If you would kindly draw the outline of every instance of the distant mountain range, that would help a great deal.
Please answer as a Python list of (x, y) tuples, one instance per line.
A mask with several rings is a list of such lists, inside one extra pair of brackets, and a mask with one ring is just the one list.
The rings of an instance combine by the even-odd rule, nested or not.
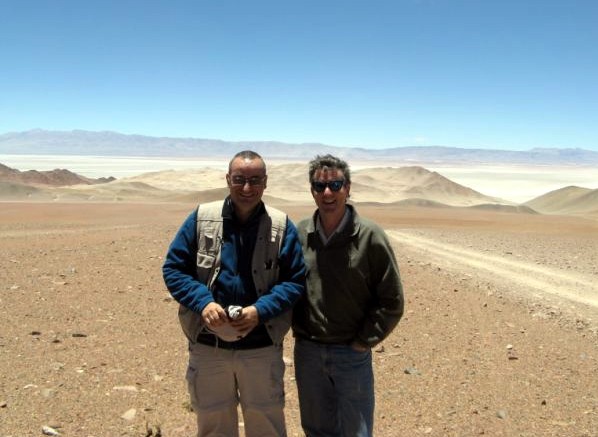
[(96, 132), (79, 130), (67, 131), (50, 131), (37, 129), (0, 135), (0, 154), (49, 155), (149, 156), (176, 157), (229, 158), (237, 152), (244, 149), (252, 149), (269, 159), (308, 160), (319, 154), (331, 153), (353, 162), (363, 161), (447, 164), (472, 163), (503, 164), (578, 165), (598, 165), (598, 152), (581, 149), (556, 149), (538, 148), (525, 151), (517, 151), (474, 149), (438, 146), (414, 147), (401, 147), (382, 149), (372, 149), (332, 146), (316, 143), (293, 144), (273, 141), (252, 141), (234, 142), (212, 139), (154, 137), (139, 135), (127, 135), (108, 131)]

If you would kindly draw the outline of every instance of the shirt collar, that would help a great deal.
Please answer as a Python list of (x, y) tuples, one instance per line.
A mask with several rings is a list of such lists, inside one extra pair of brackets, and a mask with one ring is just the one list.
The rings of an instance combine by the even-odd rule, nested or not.
[(324, 245), (328, 244), (331, 239), (337, 234), (343, 231), (350, 219), (351, 213), (349, 208), (345, 208), (345, 211), (343, 217), (338, 225), (328, 238), (325, 234), (319, 213), (315, 224), (316, 226), (316, 231), (319, 235), (321, 240), (324, 244)]

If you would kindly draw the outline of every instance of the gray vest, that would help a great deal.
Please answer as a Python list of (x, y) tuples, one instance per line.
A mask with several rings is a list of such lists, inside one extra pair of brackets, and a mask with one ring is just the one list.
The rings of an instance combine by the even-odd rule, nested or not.
[[(252, 259), (252, 275), (258, 296), (266, 294), (278, 282), (279, 270), (279, 254), (286, 228), (287, 215), (274, 208), (266, 206), (266, 212), (260, 219), (255, 247)], [(222, 215), (223, 201), (217, 201), (199, 205), (197, 215), (197, 228), (198, 248), (196, 261), (198, 279), (211, 290), (220, 271), (220, 257), (221, 253), (223, 220)], [(203, 328), (203, 321), (200, 314), (179, 305), (179, 319), (183, 330), (190, 342), (195, 343), (200, 332)], [(290, 310), (266, 322), (265, 326), (275, 346), (282, 347), (282, 342), (291, 325), (291, 312)]]

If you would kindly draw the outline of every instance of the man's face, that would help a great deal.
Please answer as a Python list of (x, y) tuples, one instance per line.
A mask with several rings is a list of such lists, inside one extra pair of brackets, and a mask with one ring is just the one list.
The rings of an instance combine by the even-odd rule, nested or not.
[[(350, 184), (344, 182), (345, 180), (344, 175), (342, 171), (334, 168), (323, 168), (315, 171), (312, 181), (311, 193), (322, 216), (328, 215), (340, 217), (344, 213), (346, 201), (349, 195), (350, 189)], [(337, 187), (338, 191), (334, 191)]]
[(239, 157), (232, 161), (229, 172), (226, 176), (227, 184), (229, 188), (232, 201), (236, 211), (242, 215), (251, 213), (261, 200), (264, 190), (266, 187), (267, 178), (263, 161), (257, 158), (250, 160)]

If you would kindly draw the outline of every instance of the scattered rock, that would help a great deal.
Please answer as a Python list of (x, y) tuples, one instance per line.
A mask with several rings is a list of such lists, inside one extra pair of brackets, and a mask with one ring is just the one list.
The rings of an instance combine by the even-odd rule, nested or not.
[(51, 427), (46, 425), (42, 426), (42, 432), (44, 435), (53, 436), (59, 436), (60, 434), (58, 431)]
[(501, 419), (506, 419), (507, 415), (507, 412), (504, 410), (498, 410), (496, 414), (497, 417)]
[(63, 369), (65, 365), (64, 363), (58, 362), (53, 362), (50, 366), (53, 370), (58, 371)]
[(41, 390), (41, 393), (43, 397), (48, 398), (52, 397), (54, 393), (54, 390), (47, 388), (45, 388)]
[(413, 367), (408, 368), (404, 369), (404, 373), (406, 374), (413, 375), (420, 375), (420, 372), (415, 368)]
[(135, 408), (131, 408), (121, 415), (121, 418), (128, 421), (131, 421), (135, 418), (136, 414), (136, 410)]

